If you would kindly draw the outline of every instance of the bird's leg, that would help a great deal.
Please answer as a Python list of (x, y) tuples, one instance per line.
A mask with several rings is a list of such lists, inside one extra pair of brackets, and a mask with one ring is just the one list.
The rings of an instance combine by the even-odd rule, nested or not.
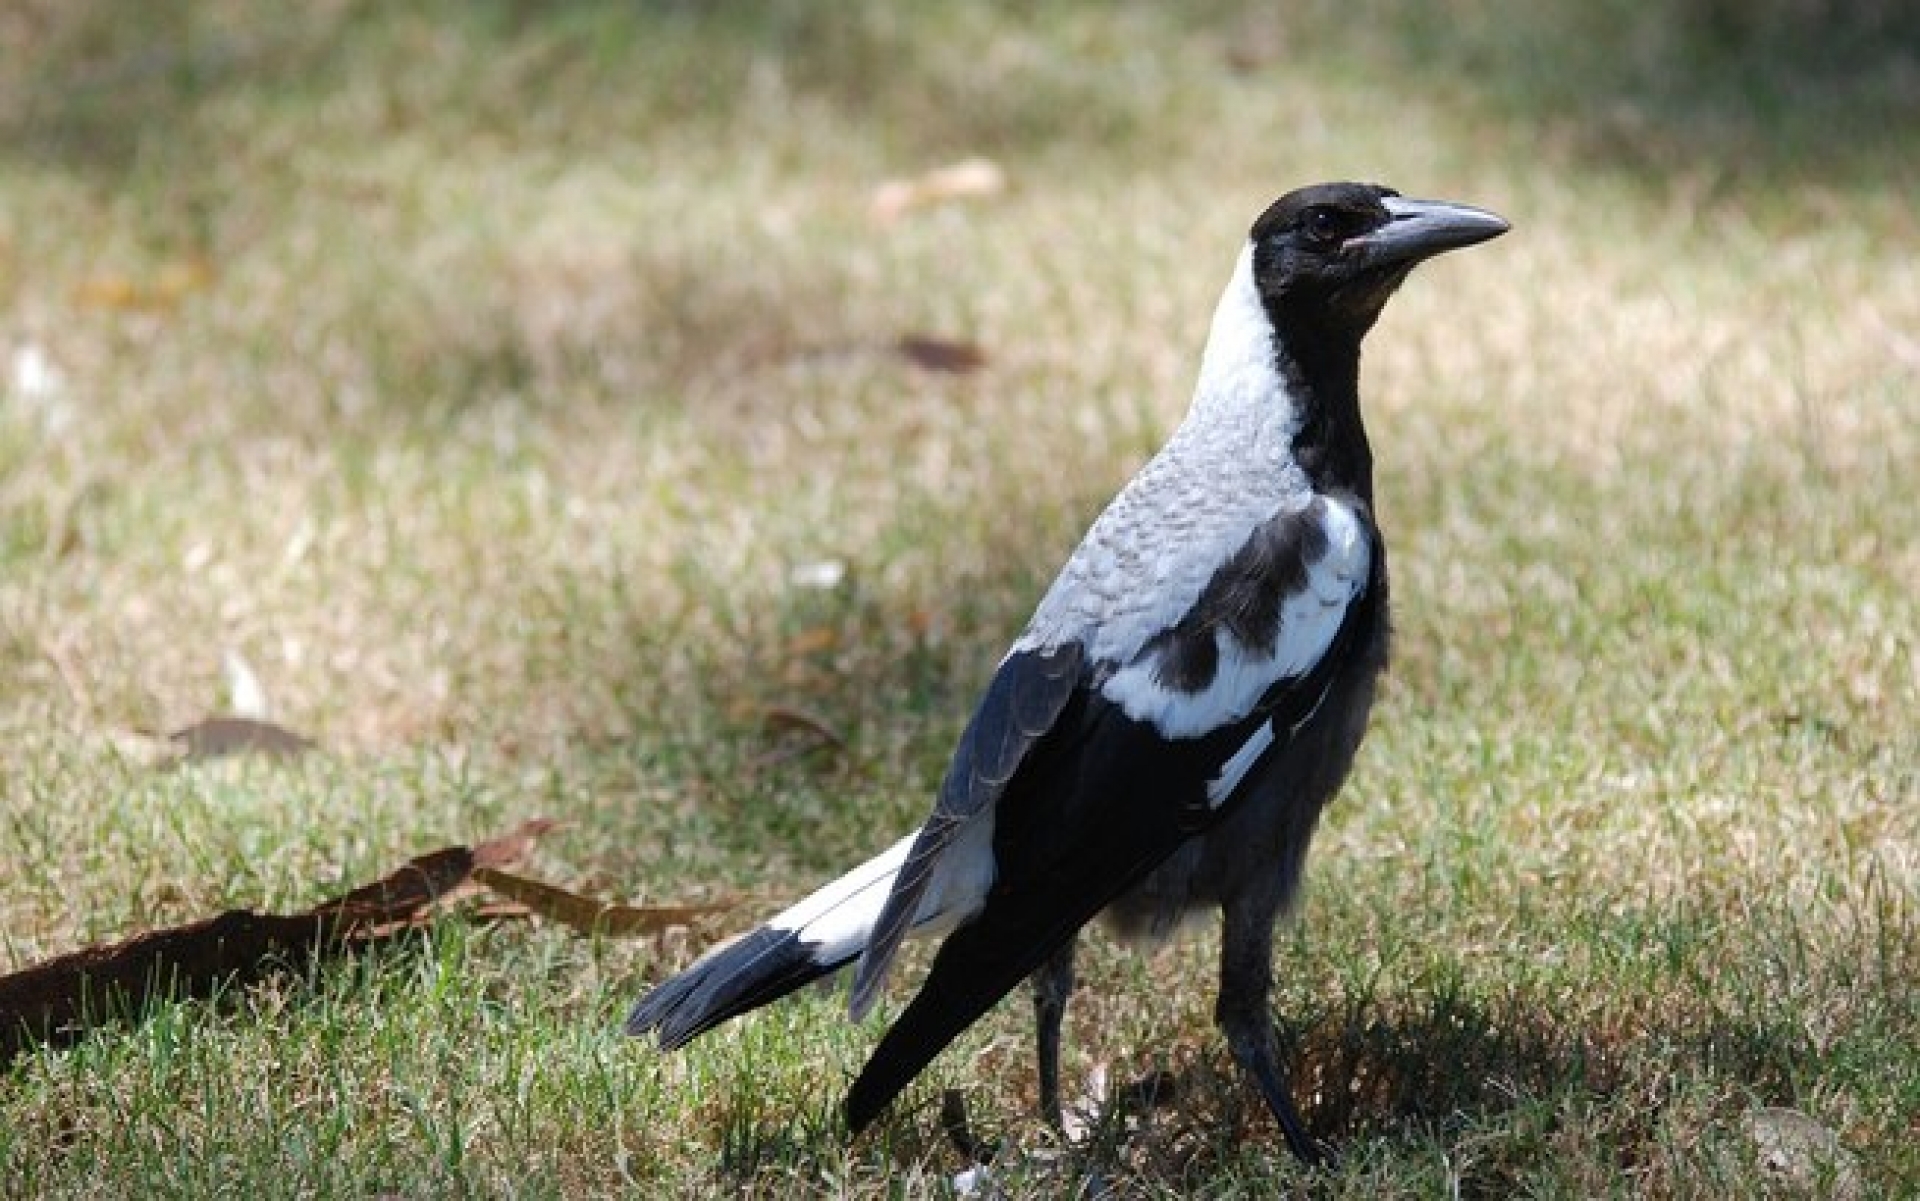
[(1237, 1063), (1251, 1076), (1280, 1127), (1291, 1151), (1305, 1165), (1325, 1164), (1327, 1155), (1307, 1130), (1295, 1108), (1276, 1054), (1276, 1038), (1269, 1006), (1271, 984), (1273, 931), (1279, 905), (1278, 895), (1240, 896), (1229, 899), (1223, 906), (1223, 939), (1220, 986), (1215, 1015)]
[(1068, 1000), (1075, 987), (1074, 960), (1075, 940), (1071, 937), (1032, 974), (1036, 1023), (1037, 1059), (1040, 1110), (1043, 1118), (1057, 1131), (1064, 1129), (1059, 1084), (1059, 1052), (1063, 1020)]

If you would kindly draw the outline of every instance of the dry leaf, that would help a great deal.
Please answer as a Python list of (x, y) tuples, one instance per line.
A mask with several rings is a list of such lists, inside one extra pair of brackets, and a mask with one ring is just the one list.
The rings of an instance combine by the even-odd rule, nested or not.
[(533, 914), (553, 920), (585, 934), (613, 937), (654, 936), (673, 929), (690, 927), (732, 908), (732, 900), (693, 905), (663, 906), (633, 906), (601, 902), (547, 883), (518, 876), (494, 868), (480, 867), (473, 872), (474, 881), (524, 906)]
[(313, 913), (342, 924), (342, 929), (349, 933), (362, 926), (395, 920), (430, 904), (445, 900), (479, 871), (509, 866), (524, 857), (535, 841), (555, 827), (553, 819), (532, 819), (508, 834), (471, 847), (452, 846), (416, 858), (386, 877), (316, 907)]
[(785, 730), (798, 730), (812, 735), (820, 742), (838, 749), (844, 749), (847, 741), (822, 717), (798, 708), (777, 705), (767, 707), (763, 714), (763, 722), (770, 733)]
[(785, 649), (789, 657), (802, 657), (829, 651), (837, 647), (840, 633), (834, 628), (829, 626), (817, 626), (801, 631), (788, 640)]
[(905, 334), (896, 341), (896, 351), (905, 360), (925, 370), (960, 374), (973, 372), (985, 366), (987, 361), (985, 353), (977, 344), (963, 340), (920, 334)]
[(195, 259), (164, 265), (150, 277), (142, 279), (110, 274), (94, 277), (81, 282), (73, 288), (73, 300), (79, 307), (105, 310), (164, 312), (177, 308), (188, 296), (209, 286), (214, 278), (212, 267), (205, 259)]
[(246, 753), (254, 753), (273, 758), (293, 758), (315, 749), (315, 744), (305, 737), (270, 722), (235, 716), (218, 716), (205, 719), (168, 735), (169, 739), (183, 748), (185, 753), (175, 762), (196, 762)]
[(755, 770), (762, 770), (825, 750), (843, 753), (847, 750), (846, 739), (822, 717), (804, 710), (788, 706), (770, 706), (762, 712), (763, 726), (769, 735), (777, 736), (783, 733), (793, 733), (803, 736), (787, 745), (772, 748), (753, 759), (748, 766)]
[(278, 966), (376, 941), (411, 926), (425, 910), (455, 894), (478, 868), (495, 868), (515, 862), (555, 823), (539, 818), (502, 837), (471, 848), (454, 845), (414, 859), (388, 876), (298, 914), (282, 915), (235, 909), (211, 919), (136, 935), (119, 943), (86, 948), (0, 978), (0, 1065), (39, 1042), (72, 1042), (106, 1020), (139, 1014), (153, 998), (208, 995), (225, 984), (258, 979)]
[(973, 158), (932, 170), (912, 179), (886, 181), (876, 189), (871, 202), (871, 211), (876, 218), (884, 222), (894, 221), (909, 211), (932, 204), (959, 199), (992, 197), (1005, 191), (1007, 181), (1005, 173), (997, 163), (984, 158)]

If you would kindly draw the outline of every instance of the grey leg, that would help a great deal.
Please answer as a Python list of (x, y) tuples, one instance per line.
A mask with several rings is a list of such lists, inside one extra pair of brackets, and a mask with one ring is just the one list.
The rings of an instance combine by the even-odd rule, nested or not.
[(1070, 938), (1031, 977), (1034, 994), (1040, 1110), (1043, 1118), (1056, 1130), (1064, 1129), (1059, 1083), (1059, 1051), (1063, 1019), (1068, 1000), (1075, 987), (1074, 962), (1075, 940)]
[(1295, 1157), (1307, 1165), (1324, 1164), (1328, 1157), (1306, 1129), (1295, 1108), (1276, 1054), (1276, 1039), (1269, 1006), (1271, 984), (1273, 931), (1280, 903), (1277, 895), (1243, 895), (1230, 898), (1223, 906), (1223, 942), (1220, 985), (1215, 1015), (1236, 1061), (1257, 1085)]

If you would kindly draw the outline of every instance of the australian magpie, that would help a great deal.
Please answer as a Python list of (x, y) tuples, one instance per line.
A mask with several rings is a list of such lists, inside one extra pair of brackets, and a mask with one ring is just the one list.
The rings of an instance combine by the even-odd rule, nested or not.
[(657, 987), (633, 1009), (626, 1030), (671, 1048), (857, 959), (849, 1008), (856, 1019), (872, 1006), (905, 937), (943, 938), (923, 985), (881, 1040), (845, 1100), (848, 1125), (861, 1130), (953, 1039), (1026, 977), (1035, 989), (1042, 1112), (1059, 1124), (1058, 1047), (1078, 930), (1103, 911), (1123, 934), (1165, 935), (1187, 914), (1218, 906), (1225, 922), (1216, 1015), (1234, 1058), (1254, 1080), (1296, 1156), (1318, 1157), (1284, 1084), (1269, 1007), (1273, 925), (1295, 891), (1318, 813), (1343, 782), (1362, 738), (1389, 643), (1387, 557), (1373, 514), (1372, 459), (1357, 397), (1361, 342), (1392, 293), (1422, 259), (1504, 234), (1507, 222), (1475, 207), (1407, 199), (1378, 185), (1336, 182), (1284, 194), (1254, 222), (1213, 319), (1190, 412), (1174, 434), (1096, 520), (997, 669), (959, 742), (928, 821), (915, 833)]

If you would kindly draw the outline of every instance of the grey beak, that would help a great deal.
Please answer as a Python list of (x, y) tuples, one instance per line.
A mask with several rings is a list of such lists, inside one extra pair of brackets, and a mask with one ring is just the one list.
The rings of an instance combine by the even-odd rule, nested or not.
[(1342, 250), (1361, 255), (1368, 266), (1415, 263), (1441, 253), (1487, 241), (1510, 230), (1509, 222), (1490, 212), (1464, 205), (1391, 196), (1381, 199), (1392, 218), (1386, 226), (1347, 241)]

